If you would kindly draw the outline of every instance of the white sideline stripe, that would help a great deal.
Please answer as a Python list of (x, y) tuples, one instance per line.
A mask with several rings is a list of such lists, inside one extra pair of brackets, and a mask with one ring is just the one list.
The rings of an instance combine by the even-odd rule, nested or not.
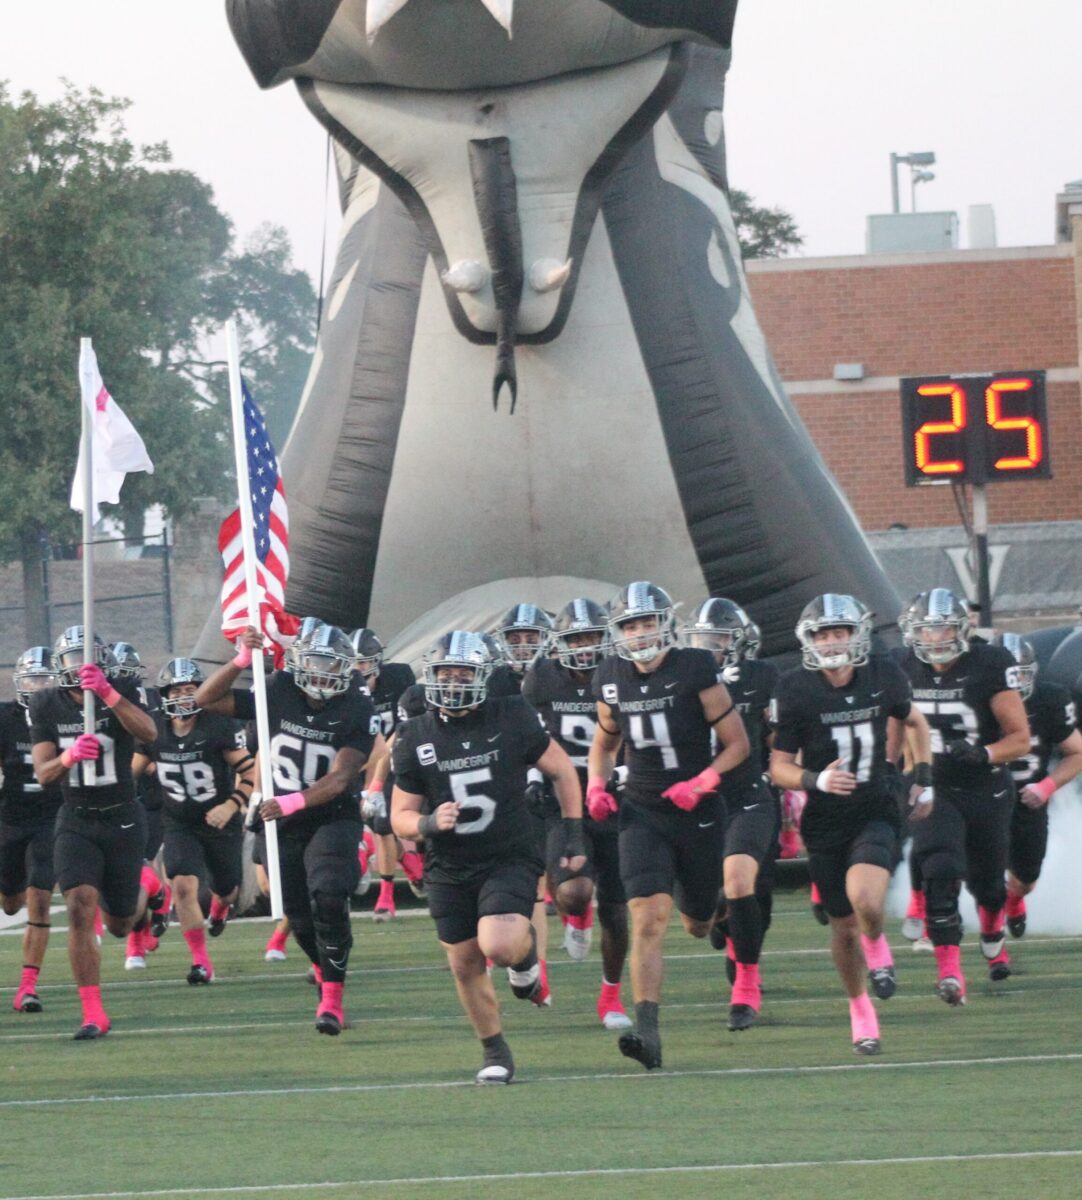
[[(1005, 1056), (952, 1060), (912, 1060), (901, 1062), (854, 1063), (764, 1068), (724, 1068), (642, 1072), (600, 1072), (588, 1074), (526, 1077), (523, 1082), (538, 1084), (566, 1084), (572, 1082), (598, 1082), (696, 1078), (777, 1076), (979, 1066), (998, 1066), (1082, 1060), (1080, 1053), (1071, 1053)], [(31, 1100), (0, 1100), (0, 1109), (10, 1109), (102, 1104), (281, 1096), (353, 1094), (392, 1091), (444, 1090), (476, 1087), (475, 1081), (462, 1080), (401, 1082), (397, 1083), (313, 1086), (265, 1089), (241, 1089), (213, 1091), (47, 1098)]]
[[(428, 973), (448, 973), (446, 963), (426, 965), (393, 967), (369, 967), (359, 963), (351, 969), (353, 977), (384, 975)], [(304, 980), (307, 972), (277, 971), (250, 975), (224, 975), (215, 977), (215, 988), (275, 980)], [(174, 986), (182, 980), (178, 977), (121, 979), (103, 984), (110, 991), (116, 989)], [(811, 957), (830, 957), (830, 946), (784, 950), (767, 950), (762, 952), (761, 959), (781, 959)], [(720, 961), (720, 952), (712, 951), (662, 955), (665, 962), (705, 960)], [(1034, 946), (1081, 942), (1082, 936), (1029, 938), (1028, 944)], [(579, 968), (581, 963), (568, 958), (548, 960), (548, 969)], [(75, 983), (40, 984), (38, 992), (75, 990)], [(909, 942), (898, 942), (891, 948), (902, 953), (911, 947)], [(0, 986), (0, 995), (16, 993), (17, 985)], [(905, 961), (920, 962), (919, 958), (906, 956)], [(934, 961), (929, 954), (923, 961), (930, 964)], [(1027, 974), (1027, 978), (1041, 978), (1045, 976)]]
[[(110, 1039), (145, 1036), (202, 1034), (233, 1031), (307, 1026), (310, 1022), (299, 1020), (283, 1020), (225, 1024), (205, 1024), (118, 1030), (111, 1030)], [(410, 1016), (399, 1015), (385, 1016), (376, 1015), (359, 1018), (359, 1028), (385, 1023), (399, 1025), (405, 1023), (445, 1023), (462, 1014), (446, 1014)], [(62, 1030), (45, 1033), (21, 1033), (0, 1035), (0, 1043), (66, 1040), (72, 1035)], [(770, 1007), (786, 1005), (818, 1005), (841, 1001), (841, 997), (822, 996), (777, 998), (768, 1001), (767, 1018)], [(720, 1000), (699, 1002), (677, 1002), (665, 1005), (665, 1011), (712, 1009), (720, 1012), (725, 1004)], [(893, 1008), (907, 1002), (928, 1002), (934, 995), (932, 990), (893, 996), (891, 1003)], [(993, 992), (994, 997), (1035, 994), (1028, 988), (997, 988)], [(1028, 980), (1075, 979), (1074, 973), (1052, 975), (1034, 974), (1026, 975)], [(593, 1016), (593, 1009), (569, 1009), (562, 1014), (573, 1019)], [(1057, 987), (1056, 993), (1082, 988), (1082, 983)]]
[(127, 1200), (139, 1197), (191, 1196), (306, 1191), (336, 1188), (368, 1188), (396, 1185), (416, 1186), (429, 1184), (507, 1182), (541, 1179), (592, 1178), (793, 1169), (921, 1165), (973, 1162), (1069, 1158), (1082, 1157), (1082, 1149), (919, 1156), (866, 1159), (770, 1161), (764, 1162), (612, 1168), (593, 1168), (546, 1171), (331, 1181), (303, 1183), (165, 1189), (65, 1194), (42, 1194), (0, 1197), (0, 1200)]

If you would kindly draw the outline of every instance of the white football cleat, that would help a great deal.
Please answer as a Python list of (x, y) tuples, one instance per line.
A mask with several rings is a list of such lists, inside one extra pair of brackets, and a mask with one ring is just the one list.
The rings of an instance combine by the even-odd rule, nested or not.
[(563, 948), (572, 960), (581, 961), (587, 957), (592, 941), (592, 928), (580, 929), (568, 924), (565, 928)]
[(141, 955), (130, 955), (125, 958), (124, 967), (126, 971), (141, 970), (146, 970), (146, 959)]
[(914, 942), (924, 936), (924, 920), (921, 918), (907, 916), (902, 923), (901, 930), (903, 937), (912, 942)]
[(631, 1028), (633, 1023), (627, 1013), (621, 1010), (609, 1010), (604, 1013), (602, 1020), (603, 1027), (607, 1030), (622, 1030)]
[(287, 960), (287, 955), (284, 951), (272, 948), (265, 951), (264, 958), (265, 962), (281, 962)]

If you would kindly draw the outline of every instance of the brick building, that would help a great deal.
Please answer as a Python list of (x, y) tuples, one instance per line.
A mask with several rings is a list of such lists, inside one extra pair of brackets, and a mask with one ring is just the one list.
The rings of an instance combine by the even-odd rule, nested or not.
[[(1062, 204), (1057, 234), (1066, 239), (1049, 246), (755, 261), (748, 264), (749, 284), (757, 313), (788, 392), (819, 449), (867, 531), (884, 530), (898, 522), (913, 529), (957, 525), (959, 518), (949, 487), (904, 487), (899, 377), (909, 376), (1046, 369), (1052, 478), (989, 485), (989, 519), (992, 525), (1082, 520), (1082, 398), (1079, 372), (1082, 314), (1082, 198), (1078, 204)], [(838, 382), (833, 373), (838, 363), (862, 364), (863, 379)]]

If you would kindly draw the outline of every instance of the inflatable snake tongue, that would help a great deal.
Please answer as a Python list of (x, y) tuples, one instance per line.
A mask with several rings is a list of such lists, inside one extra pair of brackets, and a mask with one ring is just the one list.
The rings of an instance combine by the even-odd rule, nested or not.
[(423, 230), (445, 287), (445, 298), (457, 330), (470, 341), (496, 345), (493, 406), (507, 384), (513, 413), (517, 396), (515, 342), (546, 342), (557, 336), (566, 322), (605, 178), (671, 98), (683, 70), (677, 42), (726, 40), (731, 27), (731, 4), (593, 0), (571, 6), (560, 0), (532, 0), (515, 11), (514, 0), (308, 0), (232, 0), (229, 10), (234, 33), (258, 81), (266, 87), (293, 76), (309, 106), (340, 143), (398, 194)]

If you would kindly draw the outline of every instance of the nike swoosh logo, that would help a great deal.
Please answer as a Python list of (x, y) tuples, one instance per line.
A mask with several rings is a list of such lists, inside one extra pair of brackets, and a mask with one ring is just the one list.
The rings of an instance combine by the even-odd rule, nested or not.
[(125, 824), (121, 824), (120, 828), (123, 830), (134, 828), (134, 822), (126, 825)]
[(335, 969), (339, 971), (344, 971), (346, 968), (346, 960), (336, 961), (328, 955), (328, 963)]
[(743, 811), (751, 811), (759, 807), (759, 802), (749, 805), (743, 807)]
[(328, 721), (327, 724), (329, 726), (336, 726), (342, 724), (341, 719), (336, 721)]
[(748, 691), (743, 691), (742, 694), (744, 697), (751, 696), (755, 694), (755, 689)]
[(876, 691), (871, 693), (871, 698), (876, 698), (884, 694), (882, 690), (880, 691)]
[(487, 738), (487, 741), (490, 743), (497, 741), (500, 737), (502, 735), (498, 733), (495, 736)]
[(705, 823), (699, 823), (698, 826), (701, 829), (707, 829), (712, 827), (716, 823), (712, 821)]
[(1000, 798), (1007, 794), (1006, 790), (1003, 791), (993, 792), (994, 798)]
[(665, 689), (668, 690), (673, 688), (677, 685), (677, 681), (673, 681), (675, 682), (668, 683), (664, 685)]

